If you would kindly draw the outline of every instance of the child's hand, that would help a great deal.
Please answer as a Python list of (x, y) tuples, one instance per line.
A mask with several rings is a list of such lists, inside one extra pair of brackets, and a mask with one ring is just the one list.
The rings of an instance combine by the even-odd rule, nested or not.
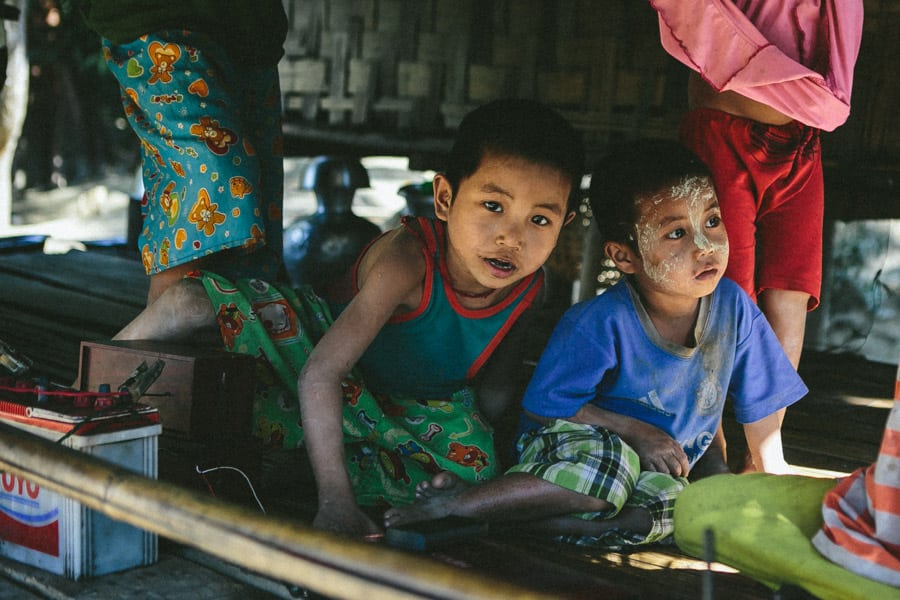
[(691, 469), (687, 456), (679, 444), (672, 438), (661, 430), (651, 425), (643, 424), (639, 434), (626, 440), (639, 455), (641, 462), (641, 468), (645, 470), (686, 477)]
[(383, 532), (353, 501), (348, 502), (332, 502), (324, 503), (319, 509), (313, 521), (313, 527), (335, 533), (359, 538)]
[[(642, 470), (658, 472), (676, 476), (687, 477), (690, 469), (688, 458), (679, 444), (662, 430), (641, 420), (608, 411), (587, 402), (570, 420), (577, 423), (585, 423), (606, 428), (621, 437), (639, 456)], [(527, 413), (534, 418), (532, 413)]]

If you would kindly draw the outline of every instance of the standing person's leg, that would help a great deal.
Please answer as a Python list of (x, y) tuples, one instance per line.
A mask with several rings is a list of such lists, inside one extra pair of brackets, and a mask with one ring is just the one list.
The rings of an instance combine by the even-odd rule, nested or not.
[(242, 199), (249, 194), (248, 202), (256, 202), (256, 207), (244, 212), (260, 215), (264, 221), (261, 230), (265, 231), (265, 245), (250, 255), (240, 252), (227, 252), (177, 265), (151, 275), (148, 296), (148, 307), (163, 292), (190, 272), (208, 268), (218, 272), (233, 273), (249, 276), (258, 276), (270, 281), (278, 281), (281, 275), (283, 200), (283, 147), (280, 85), (276, 69), (249, 70), (241, 80), (243, 86), (239, 89), (232, 88), (242, 116), (245, 151), (254, 153), (259, 165), (259, 173), (255, 181), (248, 180), (248, 175), (240, 170), (226, 182), (231, 196)]
[(160, 301), (150, 303), (141, 313), (114, 336), (113, 340), (152, 340), (214, 345), (221, 344), (221, 336), (217, 327), (215, 310), (201, 283), (194, 278), (184, 278), (175, 282), (159, 295)]
[(160, 272), (150, 275), (147, 302), (148, 307), (152, 305), (168, 288), (182, 279), (188, 273), (202, 268), (202, 260), (197, 260), (170, 268)]
[[(749, 121), (715, 109), (699, 108), (688, 112), (681, 122), (679, 134), (682, 142), (705, 162), (713, 176), (723, 222), (729, 240), (729, 258), (725, 275), (737, 283), (754, 301), (758, 301), (756, 294), (756, 254), (757, 250), (756, 221), (758, 206), (754, 183), (747, 170), (743, 158), (744, 141), (748, 136)], [(734, 465), (738, 471), (755, 470), (750, 453), (745, 451), (742, 465)]]
[(824, 190), (818, 132), (794, 122), (781, 126), (771, 126), (711, 109), (697, 109), (687, 114), (680, 129), (681, 140), (707, 163), (714, 177), (724, 225), (728, 233), (730, 252), (726, 276), (734, 280), (758, 303), (795, 368), (799, 362), (805, 334), (806, 312), (817, 306), (821, 283), (823, 202)]
[(757, 220), (759, 249), (756, 277), (759, 307), (765, 315), (793, 366), (798, 367), (803, 349), (807, 312), (818, 306), (821, 287), (822, 269), (824, 201), (824, 182), (818, 131), (795, 122), (787, 126), (770, 129), (765, 149), (768, 166), (781, 175), (771, 180), (765, 192)]
[[(681, 140), (706, 163), (712, 172), (730, 247), (729, 262), (725, 275), (735, 281), (756, 301), (772, 327), (791, 363), (798, 367), (805, 335), (806, 312), (817, 305), (821, 278), (823, 191), (821, 160), (817, 131), (794, 122), (782, 126), (768, 125), (712, 109), (701, 108), (689, 112), (682, 121), (680, 132)], [(755, 470), (747, 454), (743, 470)]]
[(758, 304), (779, 340), (787, 356), (794, 368), (798, 368), (804, 344), (807, 311), (810, 298), (810, 294), (798, 291), (775, 289), (767, 289), (760, 293), (758, 300)]
[[(237, 232), (248, 231), (250, 235), (246, 243), (232, 256), (223, 254), (221, 259), (214, 257), (209, 268), (232, 279), (247, 277), (260, 278), (273, 283), (288, 282), (283, 270), (283, 223), (284, 167), (281, 91), (277, 67), (240, 67), (234, 79), (226, 84), (235, 103), (234, 111), (238, 114), (241, 152), (236, 156), (229, 155), (230, 165), (219, 165), (223, 186), (241, 214), (240, 220), (233, 212), (231, 217)], [(250, 164), (246, 169), (242, 166), (245, 162)]]

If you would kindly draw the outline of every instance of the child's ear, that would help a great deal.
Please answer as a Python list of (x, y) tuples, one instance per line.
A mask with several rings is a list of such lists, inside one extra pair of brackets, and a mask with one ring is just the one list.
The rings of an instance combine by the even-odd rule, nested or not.
[(563, 224), (563, 227), (567, 226), (575, 217), (575, 212), (571, 210), (566, 216), (565, 220)]
[(618, 242), (607, 241), (604, 245), (604, 253), (615, 265), (620, 271), (626, 274), (635, 274), (639, 269), (639, 258), (637, 254), (629, 245)]
[(438, 219), (446, 221), (448, 216), (453, 197), (453, 189), (448, 179), (443, 174), (439, 173), (434, 176), (433, 182), (434, 204), (435, 215)]

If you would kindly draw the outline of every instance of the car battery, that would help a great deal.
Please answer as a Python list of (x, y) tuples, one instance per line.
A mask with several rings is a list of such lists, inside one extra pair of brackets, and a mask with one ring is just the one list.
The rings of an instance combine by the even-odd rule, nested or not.
[(81, 345), (78, 381), (81, 390), (96, 390), (100, 384), (110, 384), (114, 390), (127, 379), (142, 362), (150, 364), (162, 359), (164, 365), (161, 372), (139, 400), (158, 409), (165, 434), (183, 437), (200, 442), (211, 442), (234, 436), (249, 436), (251, 429), (254, 358), (219, 349), (151, 341), (83, 341)]
[[(108, 574), (157, 562), (158, 542), (156, 535), (87, 508), (75, 500), (8, 472), (0, 473), (0, 555), (19, 561), (74, 580)], [(63, 422), (26, 416), (8, 408), (13, 404), (5, 402), (0, 414), (1, 422), (41, 437), (60, 442), (64, 445), (150, 478), (157, 478), (158, 438), (161, 432), (157, 411), (142, 406), (140, 414), (91, 422), (89, 427), (76, 427), (80, 422)]]

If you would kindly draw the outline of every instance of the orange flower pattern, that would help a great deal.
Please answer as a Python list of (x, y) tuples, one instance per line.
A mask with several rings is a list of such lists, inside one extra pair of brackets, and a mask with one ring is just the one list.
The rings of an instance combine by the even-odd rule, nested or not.
[(211, 203), (209, 195), (206, 189), (202, 188), (198, 194), (197, 200), (191, 208), (189, 216), (189, 221), (196, 225), (198, 231), (202, 231), (207, 236), (211, 236), (215, 233), (216, 227), (224, 223), (226, 216), (222, 213), (217, 211), (219, 204)]
[(239, 176), (234, 176), (229, 181), (229, 187), (232, 197), (242, 199), (253, 191), (253, 186), (245, 177)]

